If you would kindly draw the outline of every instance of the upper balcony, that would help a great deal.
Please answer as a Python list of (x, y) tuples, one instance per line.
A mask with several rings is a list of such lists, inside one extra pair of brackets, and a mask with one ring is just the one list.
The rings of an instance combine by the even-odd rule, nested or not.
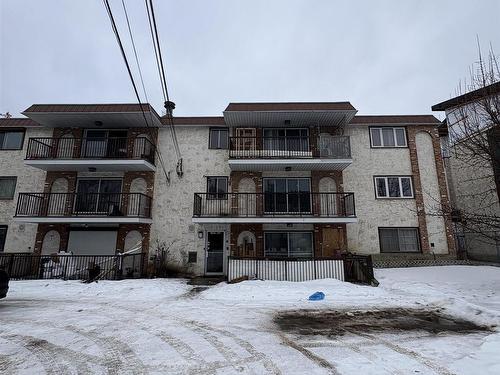
[(240, 136), (230, 137), (229, 148), (229, 164), (232, 170), (255, 170), (259, 171), (270, 170), (343, 170), (352, 163), (350, 143), (349, 136), (337, 136), (326, 134), (321, 134), (317, 136), (290, 136), (274, 137)]
[(357, 222), (355, 207), (354, 193), (314, 192), (298, 192), (276, 193), (194, 193), (193, 222), (200, 223), (323, 223), (350, 223)]
[(29, 138), (25, 164), (48, 171), (155, 171), (155, 146), (147, 137), (88, 137), (82, 138), (63, 137), (59, 138)]
[(151, 223), (151, 214), (152, 198), (142, 193), (79, 193), (19, 193), (15, 217), (15, 221), (34, 223), (81, 223), (85, 224)]

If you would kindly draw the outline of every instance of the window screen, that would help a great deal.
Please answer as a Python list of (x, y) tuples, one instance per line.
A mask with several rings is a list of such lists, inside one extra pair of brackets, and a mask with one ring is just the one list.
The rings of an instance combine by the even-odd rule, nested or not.
[(4, 251), (4, 247), (6, 238), (7, 230), (7, 226), (3, 225), (1, 225), (0, 228), (0, 252), (2, 252)]
[(15, 177), (0, 177), (0, 199), (13, 199), (15, 191), (16, 184), (17, 178)]
[(379, 228), (380, 250), (382, 252), (392, 253), (397, 252), (420, 252), (420, 246), (417, 228)]
[(209, 148), (212, 149), (228, 149), (228, 144), (229, 140), (228, 138), (229, 132), (227, 128), (212, 128), (211, 130), (210, 128), (209, 143)]

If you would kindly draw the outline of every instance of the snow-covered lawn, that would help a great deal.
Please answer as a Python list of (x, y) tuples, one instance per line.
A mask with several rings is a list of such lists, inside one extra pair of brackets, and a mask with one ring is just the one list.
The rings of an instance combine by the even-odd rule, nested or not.
[[(376, 270), (379, 288), (355, 285), (334, 280), (319, 280), (301, 283), (262, 281), (248, 281), (232, 285), (223, 283), (201, 291), (188, 285), (182, 280), (149, 280), (105, 281), (88, 285), (75, 281), (13, 281), (7, 298), (0, 301), (0, 374), (73, 374), (99, 373), (122, 374), (268, 374), (500, 374), (500, 333), (495, 330), (466, 333), (441, 332), (437, 334), (424, 330), (398, 331), (352, 331), (343, 335), (313, 334), (304, 335), (281, 329), (274, 319), (277, 314), (288, 311), (321, 310), (335, 311), (384, 310), (393, 309), (437, 311), (487, 327), (500, 325), (500, 267), (449, 266), (420, 268)], [(326, 300), (318, 302), (307, 301), (307, 297), (315, 291), (324, 291)]]

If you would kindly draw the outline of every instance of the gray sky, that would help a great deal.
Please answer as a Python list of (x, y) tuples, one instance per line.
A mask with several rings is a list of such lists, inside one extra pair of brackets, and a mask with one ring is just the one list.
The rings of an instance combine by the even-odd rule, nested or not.
[[(476, 34), (485, 50), (492, 44), (496, 53), (500, 55), (500, 1), (334, 1), (206, 0), (192, 1), (154, 0), (171, 97), (177, 104), (176, 115), (219, 115), (230, 101), (349, 101), (363, 114), (410, 114), (431, 113), (430, 106), (453, 95), (460, 80), (466, 78), (470, 67), (477, 59)], [(135, 102), (135, 97), (101, 0), (0, 0), (0, 112), (9, 111), (16, 116), (33, 103), (88, 103)], [(154, 62), (143, 0), (126, 0), (150, 101), (159, 112), (162, 108), (160, 85)], [(111, 0), (122, 38), (126, 42), (130, 62), (135, 66), (120, 0)]]

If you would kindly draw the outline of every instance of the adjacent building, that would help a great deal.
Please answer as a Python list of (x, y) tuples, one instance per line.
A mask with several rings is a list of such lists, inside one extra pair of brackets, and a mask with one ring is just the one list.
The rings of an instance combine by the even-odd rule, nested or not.
[[(455, 243), (449, 217), (429, 214), (430, 208), (449, 204), (438, 130), (441, 121), (430, 115), (404, 116), (356, 116), (357, 110), (348, 102), (324, 103), (230, 103), (219, 117), (174, 117), (174, 128), (148, 104), (70, 105), (33, 105), (23, 112), (25, 119), (0, 119), (0, 162), (2, 166), (0, 180), (0, 250), (7, 252), (36, 252), (44, 254), (67, 250), (76, 254), (105, 254), (143, 252), (151, 260), (160, 252), (167, 252), (171, 265), (185, 272), (210, 275), (225, 274), (229, 258), (336, 258), (346, 251), (380, 257), (425, 257), (431, 254), (442, 256), (455, 255)], [(177, 145), (182, 158), (182, 173), (179, 173)]]

